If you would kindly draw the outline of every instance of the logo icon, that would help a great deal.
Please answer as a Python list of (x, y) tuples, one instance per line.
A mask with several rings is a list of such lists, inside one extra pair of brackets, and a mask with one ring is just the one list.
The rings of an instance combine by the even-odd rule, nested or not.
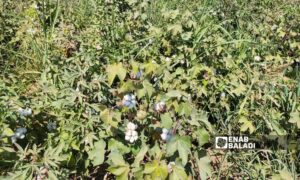
[(228, 140), (227, 137), (223, 136), (219, 136), (221, 137), (216, 137), (215, 140), (215, 148), (218, 149), (226, 149), (228, 144)]

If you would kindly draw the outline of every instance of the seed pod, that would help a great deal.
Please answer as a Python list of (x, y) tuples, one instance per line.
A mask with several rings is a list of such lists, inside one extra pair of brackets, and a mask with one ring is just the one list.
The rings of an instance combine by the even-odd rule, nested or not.
[(144, 111), (140, 110), (137, 112), (137, 119), (141, 120), (145, 119), (145, 118), (147, 115), (148, 114)]

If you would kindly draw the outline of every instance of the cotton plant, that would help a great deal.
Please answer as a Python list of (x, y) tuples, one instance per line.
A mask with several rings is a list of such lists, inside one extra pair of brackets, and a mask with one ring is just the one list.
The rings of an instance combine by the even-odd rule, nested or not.
[(130, 109), (134, 108), (136, 105), (137, 104), (135, 96), (132, 94), (128, 94), (124, 96), (122, 102), (123, 106), (125, 106), (129, 108)]
[(15, 142), (19, 139), (24, 139), (25, 137), (25, 133), (26, 135), (27, 129), (25, 128), (17, 128), (13, 136), (11, 136), (11, 139), (13, 143), (17, 143)]
[(165, 128), (163, 128), (162, 133), (160, 136), (161, 136), (162, 140), (167, 141), (169, 141), (171, 139), (172, 135), (171, 131)]
[(138, 134), (136, 130), (137, 126), (138, 125), (133, 124), (135, 123), (129, 122), (127, 125), (125, 135), (125, 140), (130, 142), (131, 143), (135, 142), (138, 138)]

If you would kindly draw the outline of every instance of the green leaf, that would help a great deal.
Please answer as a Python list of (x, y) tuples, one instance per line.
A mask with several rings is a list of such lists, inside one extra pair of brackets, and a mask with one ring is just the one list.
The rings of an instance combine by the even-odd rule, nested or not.
[(104, 161), (104, 157), (106, 144), (104, 140), (100, 140), (94, 144), (94, 146), (93, 150), (92, 150), (88, 153), (90, 161), (91, 159), (93, 164), (95, 166), (102, 164)]
[(188, 179), (188, 177), (183, 167), (176, 165), (171, 165), (172, 169), (172, 173), (170, 175), (170, 180), (184, 180)]
[(166, 179), (168, 175), (168, 169), (166, 164), (164, 163), (166, 162), (160, 162), (157, 160), (153, 160), (153, 161), (146, 164), (145, 167), (144, 173), (146, 174), (150, 174), (152, 179)]
[(169, 91), (167, 94), (166, 92), (166, 96), (171, 98), (175, 97), (180, 98), (182, 95), (180, 91), (174, 90)]
[(184, 115), (189, 116), (192, 112), (192, 108), (188, 102), (183, 102), (185, 103), (181, 103), (179, 107), (180, 110), (179, 115)]
[(123, 83), (119, 90), (120, 93), (129, 92), (135, 90), (135, 86), (133, 82), (134, 81), (128, 81), (124, 83)]
[(122, 65), (122, 63), (117, 63), (119, 64), (108, 65), (107, 70), (108, 80), (108, 84), (111, 86), (116, 76), (118, 76), (118, 77), (122, 82), (125, 79), (126, 75), (126, 70)]
[(143, 86), (144, 88), (149, 97), (151, 97), (154, 92), (155, 92), (155, 90), (152, 86), (152, 85), (149, 81), (145, 80), (144, 79)]
[(237, 87), (231, 91), (233, 93), (237, 95), (238, 96), (239, 96), (245, 93), (247, 89), (246, 86), (245, 84), (244, 86), (244, 84), (240, 82), (241, 83), (235, 83), (233, 84)]
[(138, 167), (140, 166), (140, 162), (144, 159), (144, 157), (148, 150), (149, 149), (148, 146), (145, 145), (143, 146), (142, 147), (138, 154), (136, 155), (135, 160), (133, 164), (134, 167)]
[(209, 179), (209, 178), (211, 175), (212, 174), (211, 171), (212, 168), (210, 164), (210, 160), (208, 156), (206, 156), (199, 159), (196, 159), (196, 160), (198, 167), (198, 171), (199, 169), (201, 179)]
[(171, 139), (167, 144), (167, 152), (166, 154), (168, 157), (173, 155), (176, 151), (177, 150), (179, 154), (180, 159), (181, 158), (183, 166), (184, 165), (186, 165), (188, 160), (188, 154), (190, 154), (190, 150), (191, 146), (190, 138), (187, 136), (175, 136), (171, 138)]
[(208, 131), (204, 128), (200, 128), (202, 129), (198, 129), (196, 132), (197, 139), (200, 146), (201, 146), (206, 143), (209, 142), (209, 138), (210, 139)]
[(10, 136), (14, 135), (14, 132), (9, 128), (5, 128), (2, 133), (2, 136)]
[(123, 165), (117, 166), (119, 165), (113, 165), (115, 166), (110, 166), (107, 170), (113, 174), (115, 175), (117, 180), (126, 180), (128, 179), (128, 175), (130, 171), (129, 165)]
[(121, 142), (114, 139), (110, 139), (108, 143), (108, 150), (113, 151), (117, 151), (121, 153), (122, 155), (130, 152), (130, 148), (126, 146)]
[(198, 112), (198, 111), (194, 109), (191, 114), (191, 119), (192, 120), (188, 121), (191, 125), (200, 126), (199, 122), (202, 122), (207, 128), (210, 133), (211, 133), (215, 132), (211, 124), (208, 120), (208, 117), (206, 112), (202, 111)]
[(111, 151), (111, 153), (109, 155), (109, 160), (111, 161), (112, 165), (126, 165), (126, 163), (123, 158), (123, 156), (119, 153), (121, 152), (115, 151)]
[(172, 128), (172, 124), (173, 124), (172, 118), (170, 114), (171, 113), (165, 113), (161, 115), (162, 127), (168, 129)]
[(294, 111), (296, 112), (292, 112), (290, 115), (289, 123), (290, 122), (291, 123), (295, 123), (296, 124), (298, 129), (300, 129), (300, 112), (298, 111)]

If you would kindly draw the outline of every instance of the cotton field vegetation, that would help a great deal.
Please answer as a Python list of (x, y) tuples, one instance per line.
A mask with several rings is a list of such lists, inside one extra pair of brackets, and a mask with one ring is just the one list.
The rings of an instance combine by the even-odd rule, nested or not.
[[(144, 0), (2, 0), (0, 6), (0, 179), (40, 180), (47, 179), (156, 179), (184, 180), (201, 179), (262, 179), (295, 180), (300, 178), (300, 6), (298, 0)], [(255, 149), (249, 146), (255, 141)], [(245, 145), (233, 143), (250, 143)]]

